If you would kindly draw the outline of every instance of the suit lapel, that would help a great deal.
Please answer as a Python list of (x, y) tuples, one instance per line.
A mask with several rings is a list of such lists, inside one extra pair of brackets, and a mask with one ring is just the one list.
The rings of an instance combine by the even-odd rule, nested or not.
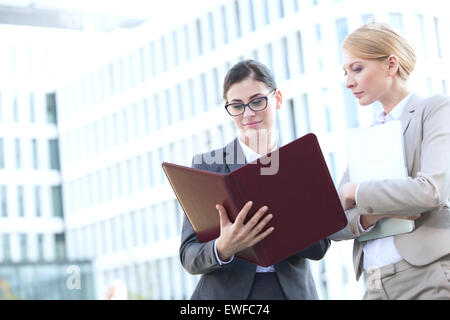
[[(414, 135), (406, 134), (413, 116), (417, 108), (422, 101), (422, 98), (416, 94), (413, 94), (409, 100), (408, 100), (400, 118), (402, 124), (403, 130), (404, 141), (405, 157), (406, 157), (408, 174), (410, 175), (412, 169), (414, 158), (414, 154), (416, 145), (409, 139)], [(414, 131), (414, 125), (413, 128)]]
[(237, 139), (239, 138), (235, 138), (235, 139), (226, 145), (223, 150), (224, 156), (224, 162), (227, 166), (230, 172), (235, 170), (241, 167), (247, 163), (244, 153)]

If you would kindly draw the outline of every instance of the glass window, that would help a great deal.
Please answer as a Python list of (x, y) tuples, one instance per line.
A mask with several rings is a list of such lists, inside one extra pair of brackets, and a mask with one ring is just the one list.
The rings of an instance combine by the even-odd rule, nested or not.
[(170, 126), (174, 121), (173, 122), (172, 107), (171, 98), (169, 89), (165, 90), (165, 95), (166, 105), (164, 109), (165, 109), (167, 116), (167, 124)]
[(270, 0), (262, 0), (263, 2), (264, 19), (264, 24), (267, 25), (270, 23), (270, 17), (268, 1)]
[(22, 186), (18, 186), (17, 189), (18, 213), (19, 217), (23, 217), (25, 216), (24, 207), (24, 187)]
[(18, 122), (19, 120), (19, 112), (18, 105), (17, 96), (15, 96), (13, 102), (13, 118), (14, 122)]
[(197, 37), (198, 51), (198, 55), (202, 55), (203, 53), (203, 45), (202, 28), (201, 21), (200, 19), (196, 19), (196, 31)]
[(27, 235), (25, 234), (20, 234), (19, 237), (20, 243), (21, 259), (22, 261), (26, 261), (27, 259)]
[(225, 5), (222, 5), (220, 10), (221, 12), (222, 28), (224, 44), (228, 43), (229, 39), (228, 32), (227, 18), (227, 14)]
[(141, 82), (146, 82), (147, 80), (147, 73), (146, 75), (147, 69), (147, 65), (145, 57), (145, 48), (143, 47), (142, 46), (139, 50), (139, 59), (140, 65), (139, 69), (140, 69)]
[(47, 122), (50, 123), (57, 124), (57, 120), (56, 101), (56, 95), (53, 91), (53, 93), (50, 93), (46, 94)]
[(51, 188), (52, 198), (53, 212), (53, 216), (59, 217), (63, 217), (63, 210), (62, 195), (62, 191), (61, 186), (52, 186)]
[(33, 93), (30, 93), (29, 96), (30, 115), (30, 122), (34, 123), (35, 121), (36, 123), (35, 106), (35, 98)]
[(35, 186), (34, 189), (35, 205), (35, 209), (36, 217), (40, 217), (42, 216), (41, 201), (41, 190), (40, 186)]
[(283, 37), (281, 41), (282, 47), (282, 52), (284, 63), (284, 75), (285, 79), (289, 79), (290, 77), (289, 54), (288, 56), (288, 52), (289, 52), (287, 37)]
[(208, 16), (208, 24), (210, 39), (210, 49), (213, 50), (216, 48), (216, 43), (215, 30), (213, 13), (209, 11)]
[(50, 163), (50, 169), (56, 170), (60, 170), (60, 166), (59, 151), (58, 139), (51, 139), (50, 141), (49, 139), (49, 143)]
[(342, 58), (341, 45), (348, 33), (348, 27), (347, 20), (346, 18), (336, 19), (336, 27), (337, 33), (338, 47), (339, 59), (339, 63), (342, 64)]
[(345, 84), (343, 84), (342, 87), (344, 99), (344, 107), (345, 111), (346, 125), (347, 129), (356, 128), (359, 126), (358, 113), (356, 100), (355, 100), (353, 95), (350, 90), (346, 88)]
[(1, 216), (3, 217), (7, 217), (7, 186), (3, 186), (0, 186), (0, 204)]
[(440, 32), (439, 19), (436, 17), (434, 17), (434, 22), (435, 34), (437, 46), (438, 56), (441, 60), (442, 58), (441, 45)]
[(1, 122), (3, 118), (2, 113), (2, 96), (0, 92), (0, 122)]
[(179, 115), (179, 120), (182, 121), (185, 119), (184, 110), (185, 106), (184, 105), (183, 94), (181, 84), (177, 84), (176, 88), (177, 100), (178, 109)]
[(118, 61), (119, 80), (119, 85), (120, 91), (124, 91), (126, 83), (125, 82), (125, 76), (126, 76), (125, 72), (126, 72), (124, 64), (124, 58), (122, 57), (120, 57)]
[(21, 157), (21, 146), (19, 137), (14, 139), (15, 149), (15, 157), (16, 169), (20, 169), (22, 168)]
[(44, 260), (44, 235), (42, 234), (38, 234), (38, 259), (40, 260)]
[(4, 142), (3, 138), (0, 137), (0, 169), (4, 169), (5, 168), (4, 157)]
[(176, 30), (173, 30), (172, 33), (172, 40), (174, 59), (174, 63), (175, 67), (179, 66), (180, 62), (179, 51), (178, 34)]
[(278, 0), (279, 4), (279, 17), (282, 18), (285, 16), (285, 10), (283, 0)]
[(299, 70), (300, 74), (304, 74), (305, 73), (304, 60), (303, 51), (302, 36), (301, 31), (297, 31), (296, 34), (298, 49), (298, 54), (299, 62), (298, 60), (299, 66)]
[(234, 19), (236, 30), (236, 34), (239, 39), (242, 36), (240, 10), (239, 6), (239, 2), (240, 1), (236, 0), (234, 2), (234, 7), (235, 21)]
[(54, 235), (55, 243), (55, 256), (56, 260), (64, 260), (66, 257), (65, 238), (65, 234), (63, 233), (59, 233), (61, 234), (56, 234)]
[(191, 59), (191, 51), (189, 29), (189, 27), (186, 23), (183, 27), (183, 31), (185, 47), (185, 51), (186, 57), (185, 56), (186, 61), (190, 61)]
[(294, 103), (293, 99), (289, 99), (287, 102), (289, 110), (289, 117), (291, 121), (291, 128), (294, 139), (298, 137), (296, 127), (296, 117), (295, 112)]
[(10, 235), (8, 234), (2, 234), (3, 255), (3, 260), (5, 261), (9, 261), (11, 260), (11, 256), (10, 239)]
[(38, 156), (37, 145), (37, 141), (36, 139), (32, 139), (32, 168), (34, 169), (38, 169)]
[(154, 105), (153, 105), (155, 116), (156, 121), (157, 129), (158, 130), (162, 129), (162, 124), (161, 109), (160, 111), (161, 106), (160, 105), (159, 94), (155, 94), (154, 97)]

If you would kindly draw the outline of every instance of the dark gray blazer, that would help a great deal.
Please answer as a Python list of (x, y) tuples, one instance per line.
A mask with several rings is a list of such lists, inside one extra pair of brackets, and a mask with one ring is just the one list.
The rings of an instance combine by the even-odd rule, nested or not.
[[(179, 253), (182, 265), (189, 273), (202, 275), (193, 294), (191, 299), (233, 299), (242, 300), (248, 297), (253, 283), (256, 271), (256, 265), (235, 257), (231, 264), (219, 265), (214, 252), (214, 240), (202, 244), (198, 239), (189, 221), (185, 215), (184, 219)], [(274, 267), (284, 293), (288, 299), (318, 299), (317, 293), (307, 259), (320, 260), (325, 254), (330, 244), (329, 239), (325, 239), (278, 263)], [(244, 165), (245, 157), (237, 139), (237, 138), (224, 147), (204, 154), (196, 155), (193, 160), (193, 167), (219, 173), (228, 173)], [(213, 158), (223, 160), (213, 164), (204, 158), (209, 159)]]

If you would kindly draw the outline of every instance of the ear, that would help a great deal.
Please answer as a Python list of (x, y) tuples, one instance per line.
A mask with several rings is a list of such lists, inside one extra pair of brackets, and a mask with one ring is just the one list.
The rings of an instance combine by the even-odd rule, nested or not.
[(276, 99), (276, 109), (280, 109), (282, 104), (282, 96), (281, 91), (277, 90), (275, 94), (274, 95)]
[(398, 74), (399, 65), (398, 58), (396, 55), (390, 55), (387, 59), (386, 61), (387, 63), (388, 72), (390, 76), (394, 76)]

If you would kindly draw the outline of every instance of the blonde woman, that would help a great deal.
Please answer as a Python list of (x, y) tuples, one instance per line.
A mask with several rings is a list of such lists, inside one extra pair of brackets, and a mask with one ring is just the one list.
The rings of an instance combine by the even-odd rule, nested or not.
[(426, 98), (408, 90), (407, 81), (415, 66), (416, 56), (409, 43), (386, 24), (371, 23), (361, 27), (347, 36), (343, 43), (343, 66), (347, 88), (352, 91), (361, 106), (367, 106), (379, 100), (384, 110), (376, 119), (373, 125), (396, 119), (401, 119), (408, 173), (406, 179), (375, 180), (358, 183), (350, 182), (346, 171), (339, 187), (341, 198), (349, 223), (346, 229), (332, 236), (333, 240), (353, 239), (370, 230), (383, 217), (394, 217), (415, 220), (415, 231), (408, 233), (362, 242), (354, 241), (353, 259), (357, 280), (364, 271), (367, 290), (363, 299), (450, 299), (450, 210), (449, 206), (450, 182), (450, 100), (448, 96), (438, 95)]

